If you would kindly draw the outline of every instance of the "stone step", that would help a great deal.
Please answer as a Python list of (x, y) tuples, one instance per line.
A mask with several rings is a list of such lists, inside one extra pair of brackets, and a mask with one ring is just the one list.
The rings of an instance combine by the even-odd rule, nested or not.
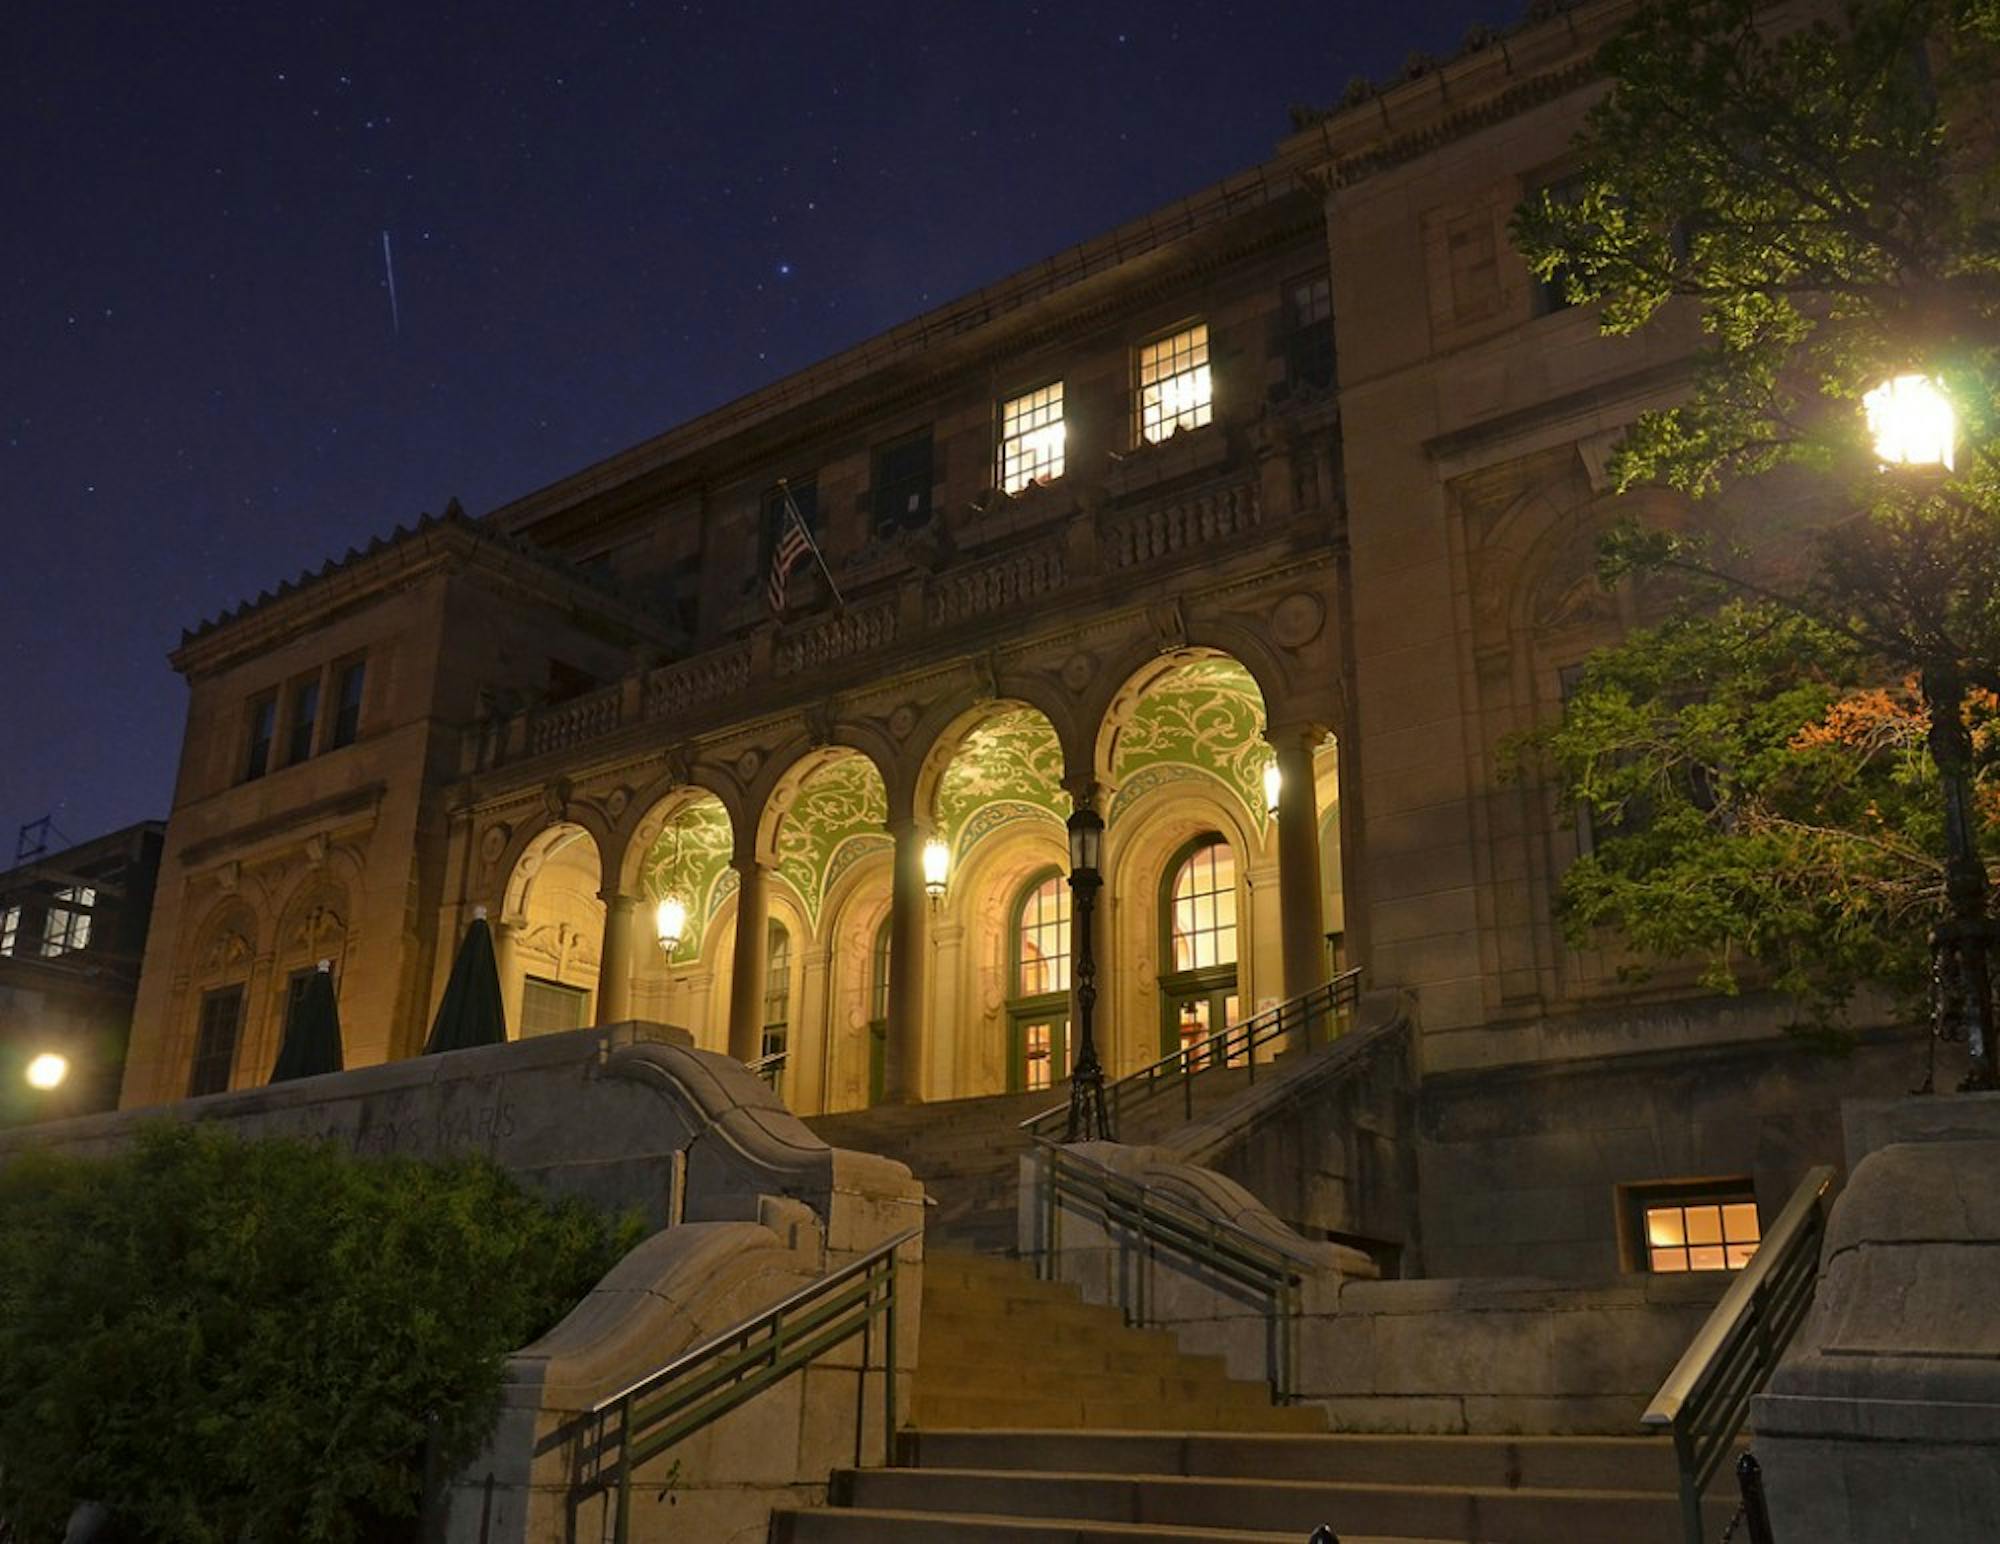
[(1238, 1529), (1303, 1538), (1323, 1522), (1340, 1534), (1355, 1533), (1506, 1544), (1676, 1544), (1682, 1529), (1678, 1500), (1666, 1493), (1618, 1490), (1498, 1488), (1456, 1484), (1431, 1486), (1062, 1472), (925, 1469), (839, 1470), (830, 1491), (837, 1505), (904, 1513), (1003, 1515), (1217, 1530)]
[[(774, 1512), (770, 1544), (1302, 1544), (1299, 1534), (1171, 1527), (1083, 1520), (1031, 1519), (1006, 1516), (840, 1509)], [(1342, 1534), (1342, 1544), (1440, 1544), (1436, 1541), (1371, 1539)]]
[(928, 1396), (946, 1399), (981, 1398), (1051, 1397), (1043, 1388), (1057, 1389), (1057, 1398), (1080, 1394), (1088, 1398), (1138, 1405), (1153, 1402), (1169, 1405), (1189, 1402), (1258, 1409), (1271, 1407), (1267, 1385), (1230, 1380), (1218, 1368), (1175, 1364), (1160, 1370), (1119, 1369), (1101, 1365), (1058, 1380), (1042, 1378), (1029, 1371), (1018, 1357), (1012, 1367), (996, 1363), (953, 1363), (950, 1380), (928, 1380), (919, 1375), (914, 1393), (920, 1409)]
[(1420, 1436), (1337, 1433), (1266, 1435), (1075, 1432), (1024, 1429), (956, 1431), (933, 1427), (900, 1435), (898, 1458), (902, 1467), (1003, 1470), (1083, 1470), (1091, 1472), (1339, 1482), (1343, 1481), (1545, 1489), (1576, 1488), (1674, 1493), (1678, 1476), (1670, 1441), (1653, 1438), (1542, 1436)]
[(936, 1392), (919, 1389), (913, 1397), (912, 1417), (918, 1426), (980, 1429), (1073, 1428), (1133, 1432), (1324, 1432), (1325, 1413), (1316, 1407), (1279, 1407), (1240, 1396), (1219, 1395), (1214, 1399), (1125, 1399), (1108, 1392), (1062, 1388), (1043, 1393)]
[[(1123, 1333), (1110, 1343), (1098, 1336), (1087, 1340), (1038, 1340), (1031, 1355), (1037, 1373), (1083, 1374), (1093, 1370), (1163, 1374), (1169, 1371), (1200, 1371), (1217, 1379), (1227, 1378), (1222, 1357), (1188, 1356), (1172, 1344), (1149, 1339), (1130, 1344)], [(1004, 1371), (1019, 1379), (1023, 1368), (1023, 1349), (1017, 1340), (996, 1335), (982, 1335), (958, 1326), (944, 1331), (934, 1324), (923, 1327), (922, 1355), (937, 1358), (946, 1365), (981, 1373), (990, 1369)]]

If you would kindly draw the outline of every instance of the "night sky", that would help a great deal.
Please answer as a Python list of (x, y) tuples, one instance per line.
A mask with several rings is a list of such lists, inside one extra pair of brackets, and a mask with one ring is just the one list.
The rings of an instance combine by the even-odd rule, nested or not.
[(1268, 4), (738, 3), (244, 4), (24, 0), (9, 8), (0, 71), (0, 865), (12, 861), (15, 827), (48, 812), (72, 840), (168, 810), (186, 695), (163, 656), (192, 624), (457, 495), (476, 515), (935, 305), (1265, 159), (1288, 130), (1288, 104), (1334, 102), (1351, 76), (1389, 77), (1413, 48), (1449, 54), (1472, 20), (1513, 23), (1519, 0)]

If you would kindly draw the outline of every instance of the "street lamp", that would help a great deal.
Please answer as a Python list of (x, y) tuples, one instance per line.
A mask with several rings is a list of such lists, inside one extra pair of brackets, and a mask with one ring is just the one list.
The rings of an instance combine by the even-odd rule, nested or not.
[(1076, 943), (1074, 971), (1078, 1021), (1077, 1053), (1072, 1074), (1066, 1142), (1113, 1139), (1105, 1091), (1104, 1076), (1094, 1039), (1093, 1014), (1097, 994), (1092, 922), (1096, 893), (1101, 884), (1101, 844), (1105, 822), (1092, 807), (1080, 804), (1067, 821), (1071, 868), (1069, 883), (1072, 891)]
[(1863, 404), (1877, 459), (1886, 466), (1940, 466), (1946, 471), (1953, 471), (1957, 419), (1949, 398), (1930, 376), (1912, 373), (1887, 379), (1864, 395)]
[(658, 902), (655, 913), (657, 943), (664, 958), (671, 959), (685, 936), (687, 919), (687, 906), (678, 896), (669, 894)]
[[(1927, 746), (1939, 773), (1944, 800), (1946, 915), (1931, 932), (1934, 1033), (1939, 1040), (1967, 1042), (1969, 1064), (1961, 1090), (1990, 1090), (2000, 1086), (1995, 1067), (1995, 1024), (1990, 961), (2000, 930), (1988, 909), (1988, 875), (1977, 848), (1971, 781), (1973, 746), (1964, 715), (1967, 684), (1961, 662), (1948, 658), (1921, 662), (1920, 683), (1929, 719)], [(1877, 459), (1886, 468), (1953, 469), (1956, 417), (1949, 399), (1929, 376), (1907, 373), (1885, 381), (1864, 395), (1863, 404)]]
[(950, 857), (950, 849), (943, 840), (933, 837), (925, 842), (922, 852), (922, 865), (925, 890), (934, 905), (941, 904), (946, 892)]
[(43, 1052), (32, 1058), (27, 1064), (25, 1076), (31, 1087), (43, 1091), (53, 1091), (65, 1081), (69, 1071), (69, 1063), (66, 1057), (54, 1052)]

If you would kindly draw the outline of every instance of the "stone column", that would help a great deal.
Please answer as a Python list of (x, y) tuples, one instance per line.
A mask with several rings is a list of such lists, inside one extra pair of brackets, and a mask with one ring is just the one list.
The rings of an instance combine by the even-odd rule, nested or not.
[(828, 1102), (826, 1069), (831, 1055), (834, 1027), (829, 992), (830, 949), (823, 943), (811, 943), (801, 951), (800, 1005), (794, 1019), (784, 1084), (787, 1103), (796, 1113), (824, 1113)]
[(930, 907), (922, 869), (925, 830), (914, 817), (901, 817), (890, 822), (894, 842), (887, 1044), (885, 1048), (884, 1103), (916, 1103), (923, 1097), (924, 1049), (924, 1007), (927, 995)]
[(599, 894), (605, 909), (599, 965), (595, 1023), (602, 1026), (631, 1018), (632, 941), (635, 905), (633, 897), (608, 889)]
[(746, 1063), (757, 1059), (760, 1048), (768, 959), (768, 869), (753, 859), (734, 864), (740, 880), (730, 987), (728, 1054)]
[[(1327, 980), (1313, 750), (1325, 737), (1319, 726), (1291, 726), (1269, 732), (1281, 778), (1278, 815), (1278, 843), (1283, 993), (1288, 1000), (1310, 991)], [(1315, 1026), (1314, 1039), (1324, 1038), (1326, 1026)]]
[[(934, 967), (928, 1017), (930, 1023), (967, 1026), (976, 1021), (977, 1006), (963, 1002), (960, 987), (965, 926), (957, 921), (935, 920), (931, 932), (934, 950)], [(950, 1038), (942, 1037), (928, 1048), (928, 1071), (934, 1085), (945, 1099), (1005, 1090), (1004, 1079), (996, 1089), (978, 1085), (975, 1071), (961, 1063), (963, 1030)]]

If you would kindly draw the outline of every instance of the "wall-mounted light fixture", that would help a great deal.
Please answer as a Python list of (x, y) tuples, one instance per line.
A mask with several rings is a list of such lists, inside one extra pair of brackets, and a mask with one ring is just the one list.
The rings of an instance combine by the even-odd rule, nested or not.
[(42, 1052), (28, 1062), (25, 1073), (27, 1082), (36, 1089), (46, 1091), (54, 1090), (66, 1080), (70, 1067), (67, 1058), (56, 1052)]
[(1266, 763), (1262, 775), (1265, 804), (1267, 816), (1275, 818), (1278, 814), (1282, 787), (1282, 774), (1277, 761), (1274, 757)]

